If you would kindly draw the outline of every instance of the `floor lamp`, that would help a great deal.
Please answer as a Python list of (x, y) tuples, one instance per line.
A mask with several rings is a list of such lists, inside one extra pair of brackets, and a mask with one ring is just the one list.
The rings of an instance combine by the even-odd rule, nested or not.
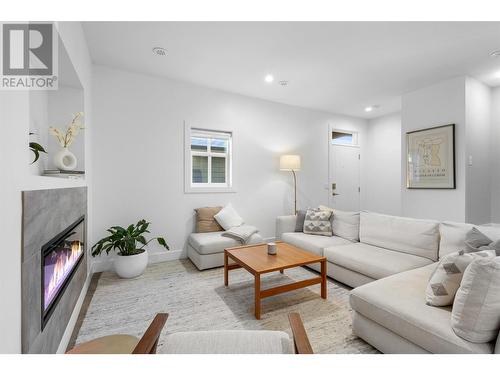
[(301, 165), (301, 159), (299, 155), (282, 155), (280, 158), (280, 171), (291, 171), (293, 175), (294, 181), (294, 213), (297, 214), (297, 196), (296, 171), (300, 171)]

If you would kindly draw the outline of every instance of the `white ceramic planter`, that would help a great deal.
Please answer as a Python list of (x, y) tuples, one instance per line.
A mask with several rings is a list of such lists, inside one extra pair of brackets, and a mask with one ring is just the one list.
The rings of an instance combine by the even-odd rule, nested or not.
[(144, 252), (134, 255), (127, 256), (117, 255), (114, 259), (114, 268), (116, 273), (122, 278), (134, 278), (139, 276), (143, 273), (146, 268), (148, 264), (148, 253), (143, 248)]
[(75, 155), (66, 148), (62, 148), (58, 152), (54, 154), (53, 159), (54, 165), (60, 170), (70, 171), (75, 169), (77, 165), (77, 160)]

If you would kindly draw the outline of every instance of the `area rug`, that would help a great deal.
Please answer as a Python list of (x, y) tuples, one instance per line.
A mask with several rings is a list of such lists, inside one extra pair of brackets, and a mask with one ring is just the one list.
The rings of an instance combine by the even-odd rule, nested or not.
[[(287, 317), (288, 312), (300, 312), (315, 353), (377, 353), (376, 349), (352, 334), (351, 325), (351, 311), (348, 300), (350, 288), (328, 279), (328, 300), (322, 300), (319, 295), (321, 286), (317, 285), (268, 298), (262, 300), (262, 317), (259, 321), (255, 319), (253, 303), (254, 299), (253, 278), (247, 271), (241, 269), (230, 271), (229, 287), (223, 286), (223, 267), (199, 272), (189, 260), (178, 260), (150, 265), (141, 277), (129, 280), (119, 278), (112, 272), (105, 272), (101, 274), (76, 338), (77, 344), (102, 336), (112, 334), (130, 334), (140, 337), (157, 312), (168, 312), (170, 315), (159, 342), (158, 352), (160, 352), (166, 335), (174, 332), (204, 330), (240, 329), (263, 330), (282, 330), (291, 335)], [(304, 268), (285, 270), (284, 276), (278, 272), (261, 276), (261, 282), (263, 289), (312, 277), (314, 272)]]

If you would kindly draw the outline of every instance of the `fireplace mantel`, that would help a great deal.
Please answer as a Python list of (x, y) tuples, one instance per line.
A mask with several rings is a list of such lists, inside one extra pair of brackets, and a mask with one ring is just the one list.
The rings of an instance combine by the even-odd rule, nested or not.
[[(22, 273), (22, 353), (55, 353), (59, 345), (84, 285), (87, 275), (87, 255), (85, 251), (79, 262), (58, 301), (42, 329), (42, 287), (41, 283), (42, 247), (48, 243), (66, 229), (87, 215), (87, 187), (82, 187), (26, 191), (22, 193), (23, 203), (23, 220)], [(83, 243), (88, 242), (85, 237)]]

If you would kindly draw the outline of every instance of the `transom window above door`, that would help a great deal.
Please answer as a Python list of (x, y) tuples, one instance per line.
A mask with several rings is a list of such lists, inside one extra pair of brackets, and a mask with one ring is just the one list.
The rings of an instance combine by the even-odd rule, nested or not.
[(203, 129), (189, 128), (187, 133), (186, 155), (187, 161), (185, 174), (190, 179), (186, 183), (186, 192), (202, 192), (227, 191), (232, 188), (232, 132), (227, 132)]

